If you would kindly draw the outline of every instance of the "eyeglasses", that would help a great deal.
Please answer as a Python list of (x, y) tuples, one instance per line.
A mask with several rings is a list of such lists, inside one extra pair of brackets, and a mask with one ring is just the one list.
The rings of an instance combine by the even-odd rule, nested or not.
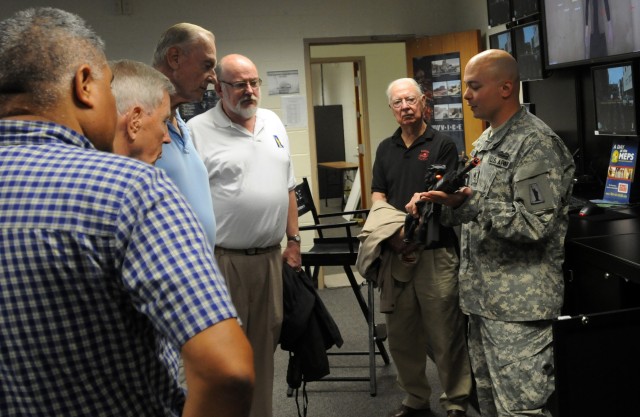
[(223, 80), (218, 80), (221, 82), (230, 86), (236, 90), (246, 90), (249, 86), (253, 89), (256, 89), (260, 87), (263, 81), (259, 78), (251, 80), (245, 81), (232, 82), (228, 82)]
[(411, 106), (416, 104), (418, 100), (418, 97), (410, 96), (410, 97), (393, 100), (390, 104), (391, 108), (397, 109), (401, 107), (404, 100), (407, 104)]

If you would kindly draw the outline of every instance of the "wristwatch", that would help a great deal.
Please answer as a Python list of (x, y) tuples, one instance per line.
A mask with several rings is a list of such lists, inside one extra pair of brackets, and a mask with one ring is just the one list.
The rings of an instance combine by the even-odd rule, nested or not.
[(301, 243), (301, 239), (300, 235), (297, 234), (292, 236), (287, 236), (287, 240), (289, 241), (293, 241), (299, 244)]

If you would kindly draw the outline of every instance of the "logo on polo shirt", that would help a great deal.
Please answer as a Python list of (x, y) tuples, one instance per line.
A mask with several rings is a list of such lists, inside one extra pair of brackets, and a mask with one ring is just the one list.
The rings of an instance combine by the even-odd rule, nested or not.
[(418, 159), (421, 161), (426, 161), (428, 158), (430, 153), (429, 150), (421, 150), (419, 154)]

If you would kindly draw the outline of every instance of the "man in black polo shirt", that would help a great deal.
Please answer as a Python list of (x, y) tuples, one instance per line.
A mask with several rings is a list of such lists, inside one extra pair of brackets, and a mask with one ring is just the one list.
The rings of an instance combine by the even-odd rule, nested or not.
[[(436, 364), (444, 393), (439, 401), (449, 416), (465, 416), (472, 385), (468, 353), (466, 343), (464, 318), (459, 308), (457, 272), (459, 262), (455, 247), (457, 243), (454, 230), (439, 225), (439, 239), (418, 251), (417, 263), (412, 269), (390, 270), (394, 280), (395, 311), (386, 315), (390, 351), (398, 372), (398, 383), (407, 394), (399, 409), (391, 413), (389, 417), (401, 417), (429, 415), (431, 389), (426, 376), (427, 352)], [(373, 169), (372, 202), (383, 200), (402, 212), (417, 190), (425, 190), (425, 175), (432, 164), (445, 164), (448, 171), (457, 169), (457, 150), (451, 138), (427, 125), (423, 117), (426, 101), (425, 97), (416, 81), (409, 77), (392, 81), (387, 90), (389, 105), (400, 127), (393, 135), (379, 144)], [(387, 249), (403, 252), (404, 230), (400, 229), (388, 242)]]

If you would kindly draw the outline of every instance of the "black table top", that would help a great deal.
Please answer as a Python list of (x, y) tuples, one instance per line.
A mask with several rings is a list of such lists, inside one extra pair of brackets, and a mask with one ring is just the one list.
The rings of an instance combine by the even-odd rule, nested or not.
[(605, 213), (583, 218), (576, 215), (571, 215), (569, 228), (566, 241), (567, 253), (575, 260), (583, 260), (592, 264), (599, 265), (604, 269), (634, 281), (640, 283), (640, 208), (635, 207), (618, 210), (609, 210)]

